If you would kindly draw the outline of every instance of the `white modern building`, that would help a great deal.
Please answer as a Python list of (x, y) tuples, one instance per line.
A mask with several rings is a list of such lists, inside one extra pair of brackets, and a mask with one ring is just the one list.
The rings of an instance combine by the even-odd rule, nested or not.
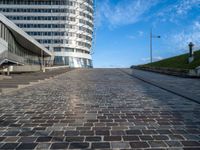
[(0, 0), (0, 12), (34, 38), (40, 43), (44, 45), (49, 51), (53, 53), (54, 57), (52, 60), (52, 65), (66, 65), (72, 67), (92, 67), (92, 63), (91, 52), (93, 36), (93, 21), (94, 7), (93, 0)]

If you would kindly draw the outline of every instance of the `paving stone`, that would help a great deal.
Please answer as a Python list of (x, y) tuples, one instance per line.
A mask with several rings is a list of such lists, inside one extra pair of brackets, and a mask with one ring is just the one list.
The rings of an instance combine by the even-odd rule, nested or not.
[(150, 141), (147, 143), (149, 143), (151, 147), (160, 147), (158, 148), (163, 147), (167, 147), (167, 145), (162, 141)]
[(131, 148), (135, 148), (133, 149), (140, 148), (148, 148), (149, 146), (147, 142), (130, 142), (130, 144)]
[(79, 135), (79, 131), (65, 131), (65, 136), (78, 136)]
[(52, 137), (38, 137), (36, 141), (37, 142), (47, 142), (51, 141)]
[(126, 130), (126, 134), (129, 135), (141, 135), (143, 133), (139, 130)]
[(89, 131), (85, 130), (87, 131), (80, 131), (80, 135), (88, 136), (89, 135), (94, 135), (94, 131)]
[(185, 134), (188, 133), (184, 130), (181, 130), (174, 129), (170, 130), (175, 134)]
[(16, 148), (19, 149), (34, 149), (37, 145), (37, 143), (23, 143), (19, 144), (20, 145)]
[(101, 137), (99, 136), (93, 136), (89, 137), (86, 137), (85, 141), (101, 141)]
[(52, 136), (63, 136), (64, 135), (64, 131), (54, 131), (49, 135)]
[(52, 137), (52, 140), (50, 141), (55, 142), (64, 142), (65, 137), (63, 136), (64, 137), (58, 136)]
[(19, 131), (9, 131), (5, 133), (4, 136), (17, 136), (19, 133)]
[(154, 130), (142, 130), (142, 133), (145, 134), (151, 134), (149, 135), (155, 134), (159, 134)]
[(20, 133), (19, 136), (30, 136), (34, 134), (34, 131), (24, 131)]
[(18, 141), (18, 142), (27, 143), (31, 143), (35, 142), (37, 138), (35, 137), (21, 137)]
[(200, 142), (194, 141), (181, 141), (181, 143), (185, 146), (200, 146)]
[(51, 149), (67, 149), (69, 145), (69, 143), (52, 143), (52, 144), (50, 148)]
[(38, 143), (38, 144), (36, 148), (37, 149), (41, 149), (42, 150), (51, 148), (50, 147), (51, 143)]
[(4, 144), (0, 147), (0, 149), (15, 149), (18, 145), (20, 143), (6, 143)]
[(121, 136), (104, 136), (104, 141), (121, 141)]
[(86, 131), (91, 129), (91, 127), (77, 127), (76, 130), (85, 130), (83, 131), (87, 130)]
[(83, 142), (84, 143), (78, 142), (74, 143), (70, 143), (69, 149), (85, 149), (89, 147), (89, 143)]
[(39, 136), (46, 137), (50, 135), (50, 131), (38, 131), (34, 133), (34, 136)]
[(80, 137), (76, 136), (78, 137), (66, 137), (65, 141), (70, 142), (79, 141), (81, 141), (79, 142), (84, 141), (84, 137), (82, 137), (84, 136)]
[(153, 137), (149, 135), (143, 135), (139, 136), (140, 139), (145, 141), (147, 140), (150, 141), (148, 140), (153, 140)]
[(180, 143), (182, 142), (176, 141), (165, 141), (166, 144), (170, 147), (182, 147), (184, 146)]
[(111, 129), (111, 127), (94, 127), (91, 129), (101, 131), (106, 131), (107, 129), (107, 131)]
[(123, 140), (126, 141), (139, 141), (139, 137), (137, 136), (123, 136)]
[(8, 142), (13, 143), (17, 141), (18, 141), (19, 137), (6, 137), (6, 139), (4, 139), (4, 142)]
[(171, 140), (184, 140), (184, 137), (181, 135), (167, 135), (169, 136)]
[(106, 142), (102, 142), (100, 143), (92, 143), (92, 149), (97, 149), (110, 148), (110, 143)]
[(100, 131), (96, 131), (96, 135), (102, 135), (107, 136), (105, 135), (110, 135), (110, 132), (105, 130), (106, 131), (102, 130), (98, 130)]
[(156, 131), (160, 134), (171, 134), (173, 133), (169, 130), (158, 130)]
[(116, 136), (120, 136), (125, 135), (125, 132), (120, 130), (114, 130), (110, 131), (111, 133), (111, 135)]
[(154, 140), (168, 140), (169, 139), (168, 136), (162, 135), (154, 135), (152, 136)]
[(120, 149), (118, 148), (125, 149), (130, 148), (130, 146), (128, 142), (111, 142), (111, 148), (117, 148)]

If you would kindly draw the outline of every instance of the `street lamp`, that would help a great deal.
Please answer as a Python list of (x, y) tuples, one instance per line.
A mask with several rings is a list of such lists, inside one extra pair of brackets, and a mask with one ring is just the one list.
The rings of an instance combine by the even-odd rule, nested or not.
[(194, 44), (191, 42), (188, 44), (189, 48), (189, 59), (188, 60), (190, 64), (194, 59), (193, 52), (193, 50)]
[(153, 56), (152, 51), (152, 39), (155, 38), (161, 38), (161, 36), (155, 35), (153, 35), (152, 31), (152, 27), (150, 33), (150, 60), (152, 64), (153, 60), (153, 58), (152, 54)]

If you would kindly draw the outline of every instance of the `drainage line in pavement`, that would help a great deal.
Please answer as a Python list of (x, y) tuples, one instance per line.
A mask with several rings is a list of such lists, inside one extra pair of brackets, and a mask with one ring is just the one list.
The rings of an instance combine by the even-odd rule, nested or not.
[(145, 79), (129, 73), (125, 71), (124, 72), (121, 68), (120, 71), (130, 76), (138, 79), (139, 80), (154, 86), (166, 91), (172, 93), (176, 95), (184, 98), (191, 101), (196, 103), (199, 104), (200, 104), (200, 102), (199, 101), (194, 99), (182, 94), (175, 92), (174, 91), (169, 89), (162, 86), (157, 85), (159, 84), (154, 83), (151, 81), (145, 80)]

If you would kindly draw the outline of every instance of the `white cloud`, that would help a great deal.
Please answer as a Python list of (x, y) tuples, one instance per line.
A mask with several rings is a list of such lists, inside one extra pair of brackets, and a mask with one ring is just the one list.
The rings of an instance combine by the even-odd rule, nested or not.
[(192, 26), (187, 29), (180, 32), (170, 36), (168, 40), (174, 45), (175, 45), (176, 49), (182, 50), (184, 51), (188, 50), (188, 44), (189, 42), (193, 42), (195, 45), (194, 49), (198, 49), (200, 45), (200, 22), (196, 21), (195, 21)]
[(134, 35), (128, 35), (127, 38), (132, 40), (136, 38)]
[(160, 21), (164, 22), (168, 21), (177, 23), (179, 19), (183, 18), (184, 19), (185, 19), (189, 12), (194, 8), (199, 8), (200, 6), (200, 0), (177, 0), (179, 1), (175, 1), (171, 4), (165, 7), (158, 11), (156, 15)]
[(137, 31), (136, 33), (132, 35), (128, 35), (127, 38), (132, 40), (138, 38), (139, 37), (143, 37), (144, 36), (144, 32), (142, 31)]
[[(138, 22), (142, 20), (147, 20), (149, 21), (153, 19), (153, 18), (157, 18), (157, 21), (161, 21), (164, 22), (168, 21), (176, 23), (178, 22), (178, 20), (182, 18), (185, 19), (186, 17), (193, 8), (200, 8), (200, 0), (178, 0), (169, 2), (168, 0), (121, 0), (115, 4), (111, 4), (111, 0), (100, 0), (97, 4), (97, 17), (96, 15), (97, 26), (100, 26), (102, 21), (106, 21), (108, 23), (109, 27), (114, 27), (123, 25), (132, 24)], [(150, 13), (149, 13), (153, 6), (157, 4), (161, 4), (164, 3), (164, 7), (158, 8), (154, 15)], [(153, 24), (156, 23), (155, 19), (153, 23)]]
[(142, 31), (138, 31), (138, 34), (141, 38), (144, 34), (144, 32)]
[(109, 0), (104, 0), (104, 2), (101, 1), (98, 11), (100, 12), (96, 13), (101, 17), (96, 19), (102, 20), (102, 17), (108, 22), (110, 26), (115, 27), (117, 26), (130, 24), (135, 23), (143, 19), (145, 13), (147, 13), (150, 8), (155, 5), (158, 1), (159, 0), (121, 0), (114, 6), (111, 4)]

